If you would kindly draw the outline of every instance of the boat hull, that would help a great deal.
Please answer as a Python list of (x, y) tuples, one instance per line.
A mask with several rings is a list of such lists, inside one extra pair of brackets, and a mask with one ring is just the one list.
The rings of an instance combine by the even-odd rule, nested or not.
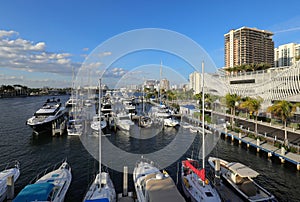
[(62, 114), (54, 119), (51, 120), (46, 122), (32, 123), (31, 123), (28, 121), (25, 123), (32, 128), (35, 133), (40, 134), (38, 133), (43, 133), (52, 132), (53, 126), (57, 125), (56, 126), (61, 124), (67, 121), (67, 118), (66, 113), (62, 113)]

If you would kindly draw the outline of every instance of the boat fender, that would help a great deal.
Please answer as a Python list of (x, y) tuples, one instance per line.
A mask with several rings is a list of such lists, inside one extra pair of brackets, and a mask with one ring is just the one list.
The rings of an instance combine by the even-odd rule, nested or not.
[(208, 185), (209, 183), (209, 181), (206, 177), (205, 182), (205, 184)]

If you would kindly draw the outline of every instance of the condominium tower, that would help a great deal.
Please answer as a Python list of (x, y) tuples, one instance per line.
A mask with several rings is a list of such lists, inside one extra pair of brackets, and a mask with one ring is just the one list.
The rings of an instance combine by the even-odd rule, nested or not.
[(274, 53), (275, 67), (281, 67), (294, 65), (296, 62), (296, 61), (300, 60), (300, 44), (292, 43), (287, 43), (289, 44), (284, 44), (279, 46), (279, 47), (274, 49)]
[(235, 30), (231, 30), (226, 34), (224, 35), (225, 41), (225, 68), (233, 67), (239, 65), (246, 64), (250, 64), (267, 63), (274, 67), (274, 43), (272, 39), (273, 33), (265, 30), (260, 30), (256, 28), (241, 27), (241, 28)]

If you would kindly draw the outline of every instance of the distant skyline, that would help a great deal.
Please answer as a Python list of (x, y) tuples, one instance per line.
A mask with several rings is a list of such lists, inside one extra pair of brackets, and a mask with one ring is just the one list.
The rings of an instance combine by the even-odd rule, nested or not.
[[(207, 68), (208, 73), (224, 66), (224, 35), (232, 29), (236, 29), (243, 26), (256, 28), (270, 31), (274, 33), (273, 39), (276, 47), (288, 43), (300, 43), (300, 14), (295, 9), (300, 7), (300, 2), (296, 0), (286, 1), (281, 3), (270, 1), (202, 1), (194, 0), (186, 1), (172, 0), (157, 1), (127, 0), (122, 1), (110, 0), (91, 0), (87, 1), (71, 0), (60, 1), (56, 0), (47, 1), (30, 0), (26, 1), (20, 0), (0, 1), (0, 85), (9, 85), (18, 84), (30, 87), (70, 87), (72, 83), (72, 70), (78, 71), (87, 56), (102, 43), (117, 35), (136, 29), (151, 28), (167, 29), (183, 35), (193, 40), (205, 50), (214, 62), (216, 68)], [(180, 78), (188, 79), (188, 75), (191, 69), (186, 62), (167, 53), (162, 53), (158, 51), (145, 51), (125, 56), (111, 65), (111, 72), (118, 83), (118, 78), (129, 78), (131, 73), (139, 67), (159, 66), (162, 60), (164, 67), (171, 68), (180, 74)], [(105, 52), (103, 58), (113, 53)], [(140, 80), (143, 75), (138, 75)]]

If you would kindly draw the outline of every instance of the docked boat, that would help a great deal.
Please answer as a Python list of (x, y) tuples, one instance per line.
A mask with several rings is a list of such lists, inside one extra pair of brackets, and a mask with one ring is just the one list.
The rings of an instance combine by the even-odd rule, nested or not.
[[(204, 124), (202, 124), (202, 130), (201, 128), (202, 138), (202, 167), (201, 169), (198, 160), (192, 159), (183, 160), (181, 165), (181, 181), (183, 190), (187, 198), (189, 198), (193, 202), (221, 202), (221, 199), (215, 187), (209, 181), (206, 177), (205, 166), (205, 131)], [(204, 81), (203, 75), (202, 77), (202, 103), (204, 103)], [(202, 62), (202, 75), (204, 74), (204, 65)], [(204, 114), (204, 105), (202, 105), (202, 114)], [(204, 123), (204, 116), (202, 116), (202, 123)]]
[[(99, 171), (84, 197), (83, 202), (90, 202), (94, 201), (94, 202), (98, 201), (109, 202), (115, 202), (116, 200), (116, 194), (114, 186), (111, 180), (108, 172), (105, 172), (101, 170), (101, 159), (102, 155), (101, 148), (101, 140), (102, 134), (101, 136), (102, 131), (100, 127), (98, 128), (99, 136), (99, 140), (98, 138), (99, 144), (99, 160), (98, 158), (99, 164)], [(101, 117), (101, 110), (102, 109), (98, 108), (99, 117)], [(101, 78), (99, 81), (99, 88), (100, 90), (101, 88)], [(101, 97), (101, 91), (99, 90), (99, 98)], [(99, 99), (99, 105), (100, 107), (101, 105), (101, 99)], [(99, 124), (100, 126), (100, 120), (98, 120)]]
[(141, 202), (147, 202), (149, 201), (154, 202), (158, 201), (171, 202), (184, 202), (185, 200), (178, 190), (175, 184), (171, 178), (166, 171), (161, 172), (157, 166), (155, 166), (154, 162), (148, 160), (143, 158), (140, 159), (137, 163), (134, 169), (133, 174), (134, 185), (138, 201)]
[(71, 168), (65, 160), (58, 169), (52, 171), (46, 174), (37, 180), (34, 184), (30, 184), (26, 186), (21, 191), (16, 197), (13, 201), (14, 202), (36, 201), (51, 202), (63, 202), (67, 191), (70, 185), (72, 179)]
[(129, 131), (134, 124), (134, 123), (131, 119), (129, 114), (125, 114), (119, 113), (118, 115), (117, 113), (116, 119), (116, 123), (117, 127), (121, 130)]
[(140, 121), (140, 126), (144, 128), (148, 128), (152, 126), (153, 122), (151, 118), (152, 117), (146, 116), (141, 116)]
[(71, 136), (79, 136), (81, 135), (83, 131), (83, 127), (82, 123), (78, 120), (74, 119), (72, 119), (68, 121), (67, 130), (68, 135)]
[(60, 99), (56, 99), (55, 98), (51, 99), (47, 99), (47, 100), (41, 108), (36, 111), (32, 117), (27, 120), (26, 124), (30, 126), (34, 131), (38, 133), (44, 131), (51, 131), (54, 127), (58, 127), (59, 125), (67, 120), (66, 110), (64, 106), (61, 105)]
[(162, 121), (164, 122), (164, 126), (171, 127), (175, 127), (180, 125), (179, 121), (172, 117), (168, 117), (170, 118), (166, 118)]
[(195, 202), (204, 201), (213, 201), (211, 202), (221, 201), (220, 197), (217, 191), (205, 176), (205, 169), (203, 168), (201, 169), (197, 160), (189, 159), (182, 161), (181, 178), (181, 179), (183, 190), (186, 196), (191, 199), (191, 201)]
[(100, 128), (102, 130), (106, 128), (107, 126), (107, 122), (105, 118), (106, 117), (101, 116), (100, 118), (98, 115), (93, 117), (93, 121), (91, 123), (91, 127), (94, 131), (98, 132)]
[(90, 186), (84, 198), (83, 202), (101, 201), (110, 202), (115, 202), (116, 200), (116, 195), (113, 183), (112, 182), (108, 173), (106, 172), (101, 172), (101, 176), (99, 173), (97, 174), (95, 179)]
[(221, 178), (226, 182), (242, 197), (247, 201), (253, 202), (264, 201), (277, 201), (273, 195), (257, 183), (251, 178), (258, 177), (259, 173), (252, 169), (240, 163), (236, 162), (228, 162), (222, 159), (214, 157), (209, 157), (208, 161), (211, 167), (215, 170), (215, 165), (217, 160), (219, 160), (220, 164)]
[(76, 100), (78, 99), (74, 98), (72, 96), (66, 101), (65, 106), (65, 107), (69, 108), (74, 107), (76, 106), (78, 101)]
[(0, 172), (0, 202), (4, 201), (6, 199), (7, 193), (7, 179), (12, 176), (13, 176), (14, 183), (19, 177), (20, 173), (19, 162), (16, 161), (14, 165), (15, 166), (10, 167), (8, 164), (8, 167), (4, 169), (4, 170)]

